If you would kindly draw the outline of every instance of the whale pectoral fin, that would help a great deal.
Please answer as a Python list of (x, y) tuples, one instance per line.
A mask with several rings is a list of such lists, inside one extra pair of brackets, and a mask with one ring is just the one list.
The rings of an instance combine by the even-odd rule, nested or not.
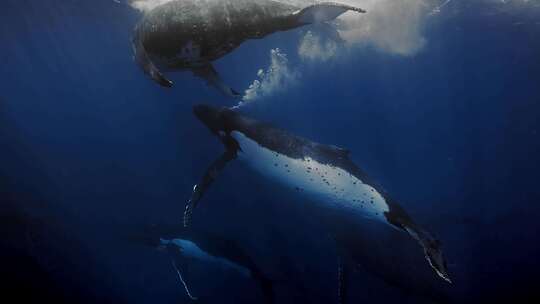
[(193, 211), (204, 194), (208, 188), (217, 177), (219, 174), (225, 167), (227, 163), (236, 158), (237, 153), (236, 149), (229, 148), (218, 158), (209, 166), (200, 182), (193, 187), (193, 191), (191, 197), (186, 205), (184, 213), (183, 221), (184, 227), (188, 227), (190, 225)]
[(209, 85), (213, 86), (219, 90), (226, 95), (232, 97), (241, 99), (242, 95), (224, 83), (215, 69), (210, 63), (208, 63), (200, 67), (192, 68), (192, 72), (197, 76), (202, 78), (206, 80)]
[(446, 260), (443, 254), (441, 246), (440, 241), (435, 238), (429, 233), (417, 227), (412, 227), (404, 226), (405, 231), (407, 231), (413, 238), (417, 240), (422, 247), (424, 251), (424, 255), (430, 266), (440, 278), (451, 284), (452, 284), (448, 271)]
[(160, 85), (164, 87), (172, 87), (173, 82), (166, 78), (158, 69), (155, 65), (150, 59), (144, 47), (141, 42), (135, 39), (133, 43), (134, 57), (135, 60), (147, 75), (148, 75), (156, 82)]
[(303, 9), (296, 13), (298, 19), (297, 22), (301, 24), (307, 24), (325, 22), (330, 21), (335, 19), (342, 14), (348, 11), (354, 11), (360, 13), (365, 13), (366, 11), (360, 8), (343, 4), (329, 2), (325, 3), (320, 3), (309, 6)]
[(191, 300), (196, 301), (198, 298), (192, 295), (186, 279), (185, 277), (187, 270), (187, 263), (180, 263), (182, 264), (179, 268), (178, 264), (174, 258), (172, 258), (172, 264), (177, 274), (177, 275), (183, 286), (187, 295)]
[(173, 83), (173, 82), (165, 77), (153, 64), (154, 63), (149, 63), (152, 65), (149, 69), (148, 73), (152, 79), (160, 85), (168, 88), (172, 87)]

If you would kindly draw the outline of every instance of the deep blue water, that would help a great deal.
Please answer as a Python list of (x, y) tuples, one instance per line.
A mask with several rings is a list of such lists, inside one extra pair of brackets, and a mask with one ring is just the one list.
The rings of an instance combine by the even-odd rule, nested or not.
[[(112, 1), (42, 1), (3, 1), (0, 17), (0, 186), (2, 239), (0, 250), (3, 296), (12, 295), (27, 301), (110, 303), (189, 303), (166, 254), (130, 240), (150, 223), (178, 224), (191, 189), (209, 163), (223, 151), (221, 145), (192, 114), (191, 107), (200, 102), (229, 106), (235, 103), (189, 73), (174, 73), (175, 87), (166, 91), (149, 80), (132, 61), (130, 36), (141, 13)], [(242, 109), (245, 113), (313, 140), (351, 149), (351, 158), (398, 199), (408, 211), (442, 240), (454, 282), (452, 287), (436, 285), (420, 292), (388, 284), (368, 271), (356, 271), (351, 282), (351, 301), (423, 303), (432, 291), (458, 303), (521, 302), (537, 295), (540, 220), (538, 176), (540, 167), (540, 11), (536, 6), (494, 16), (482, 13), (489, 4), (466, 4), (456, 1), (449, 4), (457, 13), (430, 19), (422, 30), (428, 44), (414, 56), (394, 56), (368, 47), (354, 49), (332, 64), (301, 65), (295, 49), (305, 29), (275, 34), (259, 41), (250, 41), (216, 63), (216, 67), (231, 86), (245, 89), (259, 69), (269, 64), (269, 50), (278, 47), (289, 55), (289, 61), (303, 68), (301, 82)], [(225, 170), (197, 211), (196, 227), (240, 241), (264, 271), (276, 276), (279, 303), (332, 303), (335, 299), (335, 251), (312, 212), (304, 210), (299, 195), (252, 173), (246, 166), (234, 163)], [(258, 303), (261, 296), (252, 282), (210, 274), (201, 266), (196, 280), (207, 284), (202, 302)], [(397, 249), (383, 242), (368, 250), (385, 252)], [(392, 259), (380, 258), (393, 268)]]

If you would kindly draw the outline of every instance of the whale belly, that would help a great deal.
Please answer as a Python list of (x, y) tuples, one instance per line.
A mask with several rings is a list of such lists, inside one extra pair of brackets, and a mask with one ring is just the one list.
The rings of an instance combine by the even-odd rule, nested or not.
[(279, 181), (283, 184), (305, 194), (316, 201), (329, 207), (347, 209), (365, 216), (387, 222), (384, 213), (390, 210), (384, 198), (377, 190), (341, 168), (318, 162), (311, 157), (297, 158), (292, 158), (286, 155), (275, 152), (262, 146), (242, 133), (236, 131), (231, 134), (239, 143), (241, 150), (238, 154), (238, 158), (246, 162), (255, 170), (268, 177)]

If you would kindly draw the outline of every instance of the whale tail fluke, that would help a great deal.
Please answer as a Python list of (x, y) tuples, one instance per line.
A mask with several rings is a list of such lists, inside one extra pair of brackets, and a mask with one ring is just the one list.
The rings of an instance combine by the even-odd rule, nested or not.
[(295, 14), (298, 19), (298, 23), (305, 24), (318, 23), (327, 22), (335, 19), (345, 12), (350, 11), (354, 11), (360, 13), (365, 13), (366, 11), (360, 8), (348, 5), (331, 2), (325, 2), (321, 3), (318, 3), (307, 7), (299, 11)]
[(431, 234), (421, 229), (417, 228), (404, 227), (405, 229), (413, 238), (417, 240), (422, 247), (424, 251), (425, 257), (431, 267), (436, 273), (439, 277), (449, 283), (452, 283), (448, 273), (448, 269), (446, 261), (442, 252), (440, 241), (432, 236)]

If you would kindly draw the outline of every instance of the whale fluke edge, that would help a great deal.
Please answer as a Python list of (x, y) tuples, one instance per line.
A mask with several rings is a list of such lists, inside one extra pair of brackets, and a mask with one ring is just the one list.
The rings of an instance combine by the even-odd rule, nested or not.
[(331, 21), (335, 19), (344, 13), (348, 11), (353, 11), (359, 13), (366, 13), (367, 11), (358, 7), (338, 3), (334, 2), (322, 2), (307, 7), (297, 12), (296, 14), (298, 17), (297, 23), (304, 24), (321, 23)]

